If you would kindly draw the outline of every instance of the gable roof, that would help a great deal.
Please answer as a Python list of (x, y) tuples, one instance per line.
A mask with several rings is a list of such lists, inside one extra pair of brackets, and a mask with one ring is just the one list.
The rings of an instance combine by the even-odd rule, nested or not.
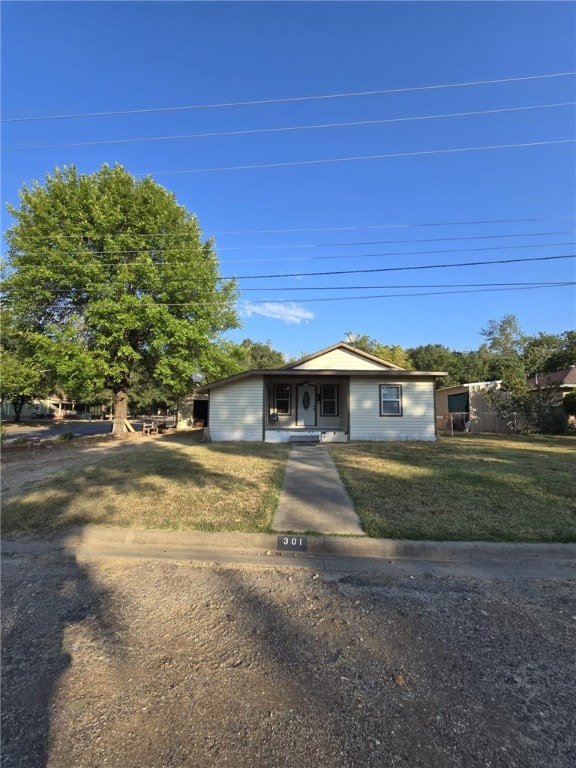
[[(317, 377), (338, 376), (343, 377), (347, 376), (392, 377), (431, 379), (446, 376), (446, 372), (418, 371), (411, 371), (400, 367), (341, 342), (325, 349), (284, 366), (273, 369), (253, 369), (206, 384), (196, 389), (196, 393), (207, 393), (212, 389), (220, 387), (232, 382), (249, 378), (269, 376), (280, 376), (284, 379), (301, 377), (305, 375)], [(311, 361), (318, 361), (324, 356), (340, 349), (356, 356), (359, 364), (358, 368), (325, 367), (311, 368), (300, 367)], [(371, 363), (370, 367), (365, 366), (367, 362)]]
[(376, 363), (383, 367), (396, 370), (408, 370), (384, 360), (376, 356), (358, 349), (343, 342), (340, 342), (336, 344), (321, 350), (296, 361), (283, 366), (280, 370), (288, 370), (297, 368), (311, 361), (315, 360), (336, 350), (342, 350), (356, 356), (361, 360), (365, 360)]

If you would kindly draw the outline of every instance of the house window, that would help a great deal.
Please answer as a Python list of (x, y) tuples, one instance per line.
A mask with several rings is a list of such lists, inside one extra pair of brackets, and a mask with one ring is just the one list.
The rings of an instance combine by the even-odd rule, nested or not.
[(402, 389), (401, 385), (380, 385), (380, 416), (402, 416)]
[(322, 385), (321, 390), (321, 416), (337, 416), (339, 412), (338, 406), (339, 402), (338, 391), (338, 385)]
[(283, 384), (276, 384), (274, 390), (274, 409), (277, 414), (283, 414), (287, 415), (291, 413), (291, 386)]

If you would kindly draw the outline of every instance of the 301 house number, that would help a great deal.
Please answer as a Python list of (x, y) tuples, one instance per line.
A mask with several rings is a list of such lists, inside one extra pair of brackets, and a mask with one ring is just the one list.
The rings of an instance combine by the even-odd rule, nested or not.
[(277, 550), (290, 551), (308, 551), (308, 538), (304, 536), (278, 536), (277, 543)]

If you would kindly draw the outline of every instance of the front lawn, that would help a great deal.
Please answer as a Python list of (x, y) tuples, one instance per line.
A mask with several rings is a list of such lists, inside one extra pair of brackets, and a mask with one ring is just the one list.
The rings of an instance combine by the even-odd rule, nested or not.
[[(68, 449), (56, 452), (54, 473), (3, 501), (2, 532), (47, 532), (75, 525), (95, 524), (166, 529), (192, 529), (208, 531), (230, 530), (260, 532), (269, 530), (281, 489), (289, 446), (254, 443), (246, 444), (197, 444), (181, 436), (127, 444), (96, 455), (87, 455)], [(18, 471), (18, 458), (5, 466), (5, 475)], [(29, 460), (25, 455), (20, 461)]]
[(357, 443), (331, 446), (329, 450), (368, 534), (373, 537), (438, 540), (541, 541), (555, 542), (576, 541), (576, 439), (572, 437), (516, 436), (464, 436), (442, 437), (435, 443)]

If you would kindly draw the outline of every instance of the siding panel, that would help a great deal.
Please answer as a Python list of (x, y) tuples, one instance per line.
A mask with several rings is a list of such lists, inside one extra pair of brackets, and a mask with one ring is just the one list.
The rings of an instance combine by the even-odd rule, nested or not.
[(262, 441), (263, 377), (256, 378), (231, 383), (213, 390), (210, 395), (210, 415), (209, 419), (210, 437), (215, 441), (235, 440)]
[[(407, 381), (387, 379), (385, 380), (352, 378), (350, 384), (350, 439), (355, 440), (421, 440), (432, 441), (436, 439), (434, 409), (434, 381)], [(392, 385), (400, 384), (402, 386), (403, 416), (380, 416), (379, 384)]]
[(376, 362), (365, 359), (346, 350), (337, 349), (299, 365), (295, 369), (314, 370), (332, 369), (335, 370), (391, 370), (384, 363), (380, 364)]

